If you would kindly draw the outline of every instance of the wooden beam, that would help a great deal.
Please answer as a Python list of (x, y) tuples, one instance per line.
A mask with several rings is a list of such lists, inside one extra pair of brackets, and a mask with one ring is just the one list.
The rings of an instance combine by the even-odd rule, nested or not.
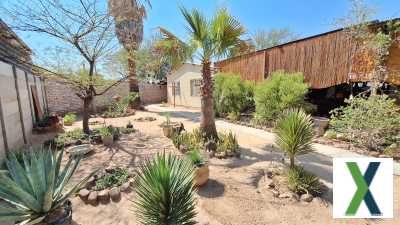
[(28, 96), (29, 101), (30, 109), (32, 120), (32, 124), (36, 123), (35, 122), (35, 118), (34, 113), (32, 107), (33, 109), (32, 100), (32, 95), (29, 83), (28, 74), (25, 70), (25, 75), (26, 85)]
[(21, 101), (18, 85), (18, 79), (16, 70), (16, 66), (14, 64), (12, 67), (14, 80), (15, 82), (15, 87), (17, 98), (19, 112), (20, 118), (21, 127), (23, 136), (24, 144), (27, 144), (27, 139), (25, 129), (25, 127), (23, 115)]

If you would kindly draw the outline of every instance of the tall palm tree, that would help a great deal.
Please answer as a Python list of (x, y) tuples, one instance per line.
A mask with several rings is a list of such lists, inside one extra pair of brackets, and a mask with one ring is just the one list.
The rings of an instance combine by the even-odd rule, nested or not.
[(139, 92), (138, 82), (136, 74), (136, 70), (135, 53), (141, 43), (143, 39), (143, 20), (147, 17), (146, 10), (146, 5), (151, 6), (150, 0), (108, 0), (108, 5), (110, 14), (114, 17), (116, 34), (119, 41), (126, 51), (127, 55), (129, 75), (129, 84), (131, 92)]
[(189, 37), (187, 42), (182, 41), (166, 29), (160, 28), (160, 31), (163, 36), (162, 40), (157, 45), (158, 49), (170, 56), (172, 65), (177, 65), (177, 63), (186, 61), (190, 58), (197, 57), (201, 61), (202, 67), (202, 75), (203, 81), (201, 89), (201, 123), (200, 128), (207, 138), (218, 138), (214, 119), (213, 102), (213, 91), (212, 70), (211, 68), (213, 60), (238, 54), (251, 48), (248, 41), (241, 38), (246, 33), (245, 29), (236, 18), (229, 14), (226, 9), (219, 9), (211, 19), (205, 17), (201, 12), (196, 9), (189, 11), (182, 6), (181, 11), (186, 21)]

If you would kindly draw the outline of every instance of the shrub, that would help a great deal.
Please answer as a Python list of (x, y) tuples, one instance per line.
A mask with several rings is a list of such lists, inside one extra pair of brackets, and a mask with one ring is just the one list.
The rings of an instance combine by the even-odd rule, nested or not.
[(189, 150), (194, 149), (201, 149), (203, 145), (203, 140), (201, 131), (198, 129), (194, 129), (193, 132), (183, 132), (179, 134), (180, 133), (175, 132), (172, 137), (172, 141), (175, 147), (179, 150), (180, 146), (185, 145)]
[(308, 153), (313, 151), (312, 145), (312, 141), (314, 137), (314, 132), (313, 123), (310, 115), (306, 114), (303, 110), (299, 109), (291, 109), (285, 111), (280, 119), (278, 120), (275, 128), (276, 138), (275, 143), (276, 141), (277, 146), (289, 156), (290, 162), (290, 167), (294, 169), (294, 162), (295, 156)]
[(288, 182), (289, 189), (298, 194), (302, 194), (307, 193), (311, 194), (315, 196), (321, 194), (321, 185), (317, 176), (304, 170), (301, 166), (297, 166), (288, 170), (286, 174)]
[(60, 148), (73, 142), (75, 142), (79, 140), (84, 140), (88, 138), (88, 135), (84, 133), (82, 129), (78, 128), (61, 134), (59, 134), (55, 139), (56, 147)]
[(71, 123), (75, 122), (77, 117), (76, 116), (75, 114), (69, 113), (70, 114), (66, 114), (63, 119), (64, 123)]
[(111, 118), (121, 117), (126, 115), (128, 109), (130, 104), (135, 102), (139, 97), (139, 94), (137, 93), (130, 93), (127, 97), (123, 98), (122, 99), (111, 104), (108, 108), (106, 112), (104, 112), (102, 116), (104, 117)]
[(332, 129), (342, 134), (352, 141), (370, 149), (377, 150), (383, 150), (384, 147), (396, 142), (396, 136), (400, 131), (400, 107), (395, 104), (395, 100), (390, 99), (384, 95), (374, 95), (367, 99), (359, 97), (347, 99), (348, 106), (341, 107), (336, 109), (331, 112), (331, 118), (330, 125)]
[(295, 107), (303, 108), (307, 111), (311, 109), (311, 105), (305, 102), (304, 98), (308, 91), (308, 85), (304, 81), (304, 76), (300, 73), (289, 74), (282, 71), (273, 72), (269, 79), (256, 86), (255, 93), (255, 98), (256, 112), (255, 116), (257, 120), (264, 123), (269, 122), (279, 117), (284, 110)]
[(248, 81), (242, 80), (240, 76), (238, 75), (226, 73), (220, 73), (214, 77), (214, 90), (213, 94), (214, 100), (214, 110), (217, 115), (230, 113), (234, 113), (236, 115), (245, 110), (254, 106), (254, 101), (253, 97), (254, 93), (254, 85)]
[(216, 152), (219, 153), (223, 153), (227, 155), (228, 156), (235, 156), (239, 154), (239, 147), (235, 134), (231, 132), (227, 133), (229, 134), (221, 133), (218, 134), (219, 139), (217, 143), (217, 148)]
[(64, 168), (61, 168), (63, 151), (57, 154), (50, 149), (41, 149), (22, 153), (23, 162), (18, 160), (17, 156), (11, 153), (6, 160), (7, 171), (0, 171), (0, 198), (6, 202), (1, 204), (0, 209), (0, 221), (22, 222), (19, 224), (36, 224), (46, 220), (47, 217), (62, 207), (69, 197), (75, 193), (96, 171), (93, 172), (83, 179), (77, 184), (67, 191), (65, 190), (69, 181), (75, 172), (80, 162), (81, 157), (70, 157)]
[(102, 127), (98, 129), (99, 133), (102, 137), (106, 137), (113, 136), (114, 132), (114, 129), (112, 127), (108, 126), (107, 127), (105, 126), (103, 127)]
[(137, 196), (134, 203), (140, 224), (160, 224), (165, 225), (188, 224), (186, 225), (196, 224), (194, 218), (196, 214), (195, 209), (195, 190), (193, 186), (194, 174), (194, 168), (188, 160), (183, 160), (177, 156), (171, 154), (167, 155), (165, 153), (157, 155), (154, 159), (148, 159), (141, 167), (135, 181), (135, 188)]
[(122, 169), (118, 168), (109, 173), (107, 173), (98, 179), (97, 179), (95, 183), (94, 190), (98, 191), (103, 190), (109, 188), (116, 187), (120, 186), (128, 181), (129, 177), (129, 173), (126, 169)]
[(201, 152), (197, 149), (192, 149), (192, 150), (186, 153), (186, 155), (187, 157), (194, 166), (198, 166), (202, 165), (206, 163), (206, 160), (204, 156), (202, 156)]

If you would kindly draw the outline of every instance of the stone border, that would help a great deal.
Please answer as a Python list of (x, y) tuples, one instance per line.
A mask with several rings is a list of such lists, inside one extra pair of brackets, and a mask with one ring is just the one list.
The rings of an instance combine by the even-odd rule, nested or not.
[[(108, 204), (111, 200), (114, 202), (119, 202), (121, 198), (121, 193), (130, 193), (132, 189), (132, 181), (129, 181), (125, 183), (118, 187), (114, 187), (99, 191), (89, 190), (87, 186), (79, 191), (78, 195), (82, 201), (86, 203), (86, 204), (90, 204), (95, 206), (99, 204), (97, 203)], [(94, 178), (93, 180), (90, 182), (94, 182)]]

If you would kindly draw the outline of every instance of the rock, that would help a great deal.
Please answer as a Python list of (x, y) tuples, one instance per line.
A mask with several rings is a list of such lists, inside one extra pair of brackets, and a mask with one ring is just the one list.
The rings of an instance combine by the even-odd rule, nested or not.
[(84, 188), (85, 189), (81, 189), (79, 192), (79, 197), (84, 201), (86, 201), (87, 200), (90, 193), (90, 191)]
[(379, 157), (380, 155), (380, 153), (376, 151), (373, 151), (369, 153), (370, 156), (375, 157)]
[(97, 191), (94, 191), (90, 192), (90, 193), (88, 197), (88, 203), (93, 204), (91, 205), (96, 205), (97, 203), (98, 193)]
[(286, 192), (279, 194), (279, 196), (278, 197), (282, 199), (285, 198), (291, 198), (292, 197), (292, 193), (290, 192)]
[(119, 187), (115, 187), (111, 188), (111, 189), (109, 193), (110, 197), (113, 201), (118, 201), (120, 199), (121, 195)]
[(280, 194), (278, 193), (280, 192), (274, 189), (273, 189), (269, 191), (273, 192), (272, 193), (274, 197), (279, 197)]
[(378, 158), (390, 158), (390, 157), (384, 154), (382, 154), (378, 156), (380, 157)]
[(107, 202), (109, 199), (109, 191), (110, 190), (106, 189), (101, 191), (98, 193), (98, 200), (102, 202)]
[(316, 197), (314, 198), (313, 198), (312, 202), (315, 202), (321, 205), (326, 205), (325, 201), (321, 198), (320, 197)]
[(122, 184), (120, 188), (120, 191), (124, 192), (128, 192), (130, 189), (130, 184), (131, 183), (127, 182), (123, 184)]
[(300, 200), (304, 202), (311, 202), (312, 201), (314, 197), (310, 194), (303, 194), (302, 196), (301, 194)]

